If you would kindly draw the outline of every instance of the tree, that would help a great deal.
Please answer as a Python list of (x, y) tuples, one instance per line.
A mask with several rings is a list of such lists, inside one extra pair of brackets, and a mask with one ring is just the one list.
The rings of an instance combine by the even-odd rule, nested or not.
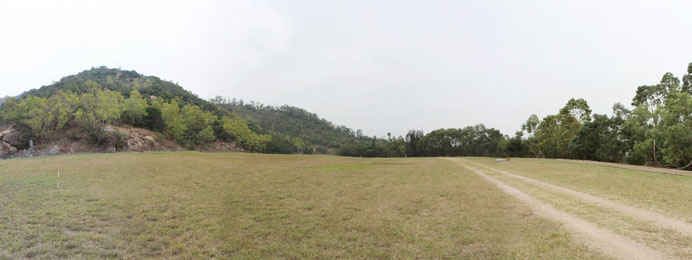
[(406, 135), (406, 140), (405, 138), (406, 146), (406, 156), (411, 157), (415, 157), (419, 156), (417, 146), (421, 139), (423, 138), (424, 134), (422, 130), (409, 130), (409, 131)]
[(668, 165), (682, 169), (692, 166), (692, 97), (688, 92), (684, 92), (668, 100), (662, 113), (663, 117), (663, 131), (662, 136), (664, 147), (661, 151), (663, 155), (663, 159)]
[(687, 70), (687, 74), (684, 75), (682, 80), (683, 84), (681, 90), (682, 92), (686, 92), (692, 94), (692, 63), (689, 63), (688, 66)]
[[(185, 139), (180, 141), (184, 146), (190, 147), (202, 144), (206, 144), (215, 139), (215, 135), (213, 138), (208, 134), (214, 135), (214, 131), (211, 127), (217, 119), (215, 116), (208, 112), (203, 111), (200, 107), (188, 104), (183, 107), (181, 111), (182, 115), (182, 119), (185, 126), (184, 135)], [(202, 139), (199, 139), (201, 131), (205, 130), (209, 128)]]
[(241, 118), (234, 114), (230, 116), (226, 116), (222, 118), (223, 124), (223, 129), (232, 139), (234, 141), (239, 144), (243, 147), (251, 151), (263, 151), (266, 147), (267, 143), (271, 140), (271, 136), (267, 135), (258, 135), (250, 130), (247, 124)]
[(636, 107), (627, 125), (638, 138), (634, 146), (635, 160), (639, 161), (644, 160), (651, 161), (654, 166), (660, 166), (657, 152), (662, 149), (662, 144), (661, 118), (662, 108), (667, 104), (668, 100), (673, 99), (680, 91), (679, 80), (671, 73), (666, 73), (659, 84), (655, 85), (638, 87), (635, 97), (633, 98), (632, 105)]
[(208, 126), (202, 130), (198, 133), (197, 138), (196, 138), (199, 144), (204, 145), (214, 141), (216, 138), (214, 134), (214, 130), (213, 130), (212, 126)]
[(50, 120), (54, 117), (51, 110), (50, 110), (46, 99), (33, 96), (29, 96), (22, 101), (19, 105), (20, 111), (23, 111), (20, 122), (25, 125), (30, 129), (33, 136), (40, 139), (43, 135), (47, 133), (50, 127)]
[(73, 119), (74, 114), (79, 106), (79, 97), (71, 92), (67, 92), (59, 91), (58, 93), (52, 96), (47, 100), (50, 113), (53, 117), (49, 119), (49, 129), (53, 130), (57, 130), (62, 129), (66, 126), (69, 121)]
[(506, 137), (503, 139), (505, 148), (504, 147), (504, 151), (508, 156), (515, 157), (522, 157), (526, 156), (526, 147), (522, 137), (523, 137), (523, 131), (515, 131), (515, 137), (512, 138)]
[(161, 116), (166, 126), (164, 130), (165, 134), (177, 141), (182, 141), (184, 133), (187, 129), (187, 127), (180, 111), (180, 108), (176, 100), (173, 100), (169, 103), (163, 103), (161, 109)]
[(107, 89), (103, 90), (93, 87), (90, 91), (79, 96), (79, 107), (74, 115), (77, 122), (91, 137), (93, 143), (102, 144), (108, 142), (109, 134), (106, 130), (106, 126), (113, 123), (116, 120), (120, 119), (122, 111), (122, 106), (124, 99), (120, 93), (114, 92)]
[(20, 106), (21, 100), (14, 97), (10, 97), (5, 100), (0, 108), (0, 118), (2, 122), (7, 123), (14, 123), (19, 121), (23, 115), (21, 110), (20, 112)]
[(150, 106), (146, 108), (146, 115), (142, 121), (142, 125), (147, 128), (161, 133), (164, 132), (166, 125), (162, 117), (161, 105), (157, 102), (153, 102)]
[(135, 90), (130, 91), (129, 96), (125, 101), (123, 107), (123, 120), (124, 122), (134, 126), (138, 126), (142, 125), (142, 119), (147, 116), (147, 110), (148, 106), (146, 100), (142, 96), (139, 91)]
[(558, 158), (561, 156), (560, 149), (562, 146), (560, 143), (560, 127), (559, 123), (558, 116), (554, 115), (545, 116), (538, 126), (534, 131), (533, 139), (534, 139), (537, 149), (537, 150), (542, 157), (553, 158)]
[(571, 158), (572, 156), (571, 151), (569, 146), (572, 140), (577, 136), (577, 132), (583, 124), (589, 122), (591, 119), (591, 110), (584, 99), (576, 99), (572, 98), (568, 102), (560, 111), (557, 118), (558, 120), (558, 131), (556, 139), (560, 150), (560, 156), (563, 158)]
[(624, 158), (625, 145), (619, 137), (619, 128), (618, 123), (622, 122), (616, 117), (610, 118), (605, 115), (594, 114), (593, 121), (586, 122), (578, 131), (577, 135), (570, 145), (574, 158), (592, 160), (614, 162), (621, 162)]
[(546, 158), (540, 147), (538, 138), (535, 135), (535, 130), (537, 130), (539, 123), (540, 125), (540, 120), (537, 115), (533, 114), (527, 119), (525, 124), (522, 125), (522, 131), (526, 131), (529, 135), (526, 143), (529, 150), (530, 150), (534, 157), (539, 158)]

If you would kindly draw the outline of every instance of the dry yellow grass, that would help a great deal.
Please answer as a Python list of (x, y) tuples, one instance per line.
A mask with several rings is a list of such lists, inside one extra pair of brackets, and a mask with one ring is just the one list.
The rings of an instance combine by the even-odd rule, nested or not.
[[(188, 259), (192, 258), (247, 259), (363, 258), (368, 259), (506, 259), (527, 258), (559, 259), (603, 258), (570, 238), (558, 224), (534, 216), (530, 210), (479, 177), (448, 161), (435, 158), (409, 159), (366, 159), (323, 156), (188, 153), (152, 153), (77, 155), (0, 161), (0, 259), (33, 258), (101, 259), (144, 258)], [(62, 171), (62, 190), (58, 193), (55, 188), (57, 167)]]
[[(600, 227), (659, 251), (664, 252), (672, 259), (692, 259), (692, 238), (686, 228), (692, 216), (689, 208), (692, 185), (692, 179), (688, 176), (677, 176), (665, 174), (584, 164), (572, 162), (563, 162), (551, 160), (517, 159), (509, 162), (497, 163), (487, 158), (465, 158), (461, 160), (476, 165), (484, 165), (491, 168), (482, 168), (489, 174), (505, 183), (523, 191), (557, 208), (595, 224)], [(608, 198), (616, 203), (642, 211), (663, 215), (660, 217), (679, 221), (679, 225), (669, 227), (638, 214), (594, 202), (558, 189), (552, 189), (544, 185), (510, 176), (516, 174), (542, 182), (569, 188), (579, 192), (589, 193), (602, 198)], [(491, 169), (501, 169), (510, 172), (504, 173)]]
[(519, 174), (542, 181), (605, 198), (621, 202), (644, 209), (655, 211), (664, 215), (679, 218), (692, 224), (692, 176), (678, 176), (653, 172), (610, 167), (572, 162), (565, 162), (554, 160), (515, 158), (509, 162), (497, 163), (492, 158), (464, 158), (464, 160)]

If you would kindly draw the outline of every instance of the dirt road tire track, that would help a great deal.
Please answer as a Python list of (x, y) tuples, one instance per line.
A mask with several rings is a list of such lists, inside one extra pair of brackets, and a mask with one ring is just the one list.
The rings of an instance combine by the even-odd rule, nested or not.
[(560, 223), (578, 238), (591, 248), (603, 253), (604, 254), (619, 259), (668, 259), (664, 254), (621, 236), (600, 228), (593, 224), (559, 210), (529, 195), (490, 176), (475, 168), (469, 166), (458, 160), (448, 159), (455, 162), (478, 175), (493, 184), (501, 190), (525, 203), (539, 216)]
[(612, 200), (601, 198), (596, 196), (573, 190), (520, 175), (506, 171), (470, 162), (464, 160), (464, 162), (474, 165), (483, 167), (505, 175), (544, 187), (565, 194), (575, 197), (579, 199), (600, 205), (607, 208), (619, 211), (633, 218), (651, 222), (657, 226), (663, 228), (671, 229), (683, 235), (692, 237), (692, 224), (679, 220), (667, 217), (660, 214), (620, 203)]

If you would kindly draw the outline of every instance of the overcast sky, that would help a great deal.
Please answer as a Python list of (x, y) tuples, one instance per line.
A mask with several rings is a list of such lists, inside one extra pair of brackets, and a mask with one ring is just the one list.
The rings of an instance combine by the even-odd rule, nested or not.
[(542, 116), (555, 113), (571, 98), (585, 98), (595, 113), (609, 113), (615, 102), (629, 104), (638, 85), (657, 83), (666, 71), (681, 77), (692, 58), (692, 1), (487, 1), (286, 1), (122, 1), (18, 1), (0, 0), (0, 96), (17, 95), (95, 66), (117, 67), (173, 81), (206, 99), (219, 95), (276, 105), (287, 104), (304, 108), (340, 125), (363, 130), (367, 135), (404, 134), (409, 129), (457, 128), (482, 123), (511, 136), (532, 113)]

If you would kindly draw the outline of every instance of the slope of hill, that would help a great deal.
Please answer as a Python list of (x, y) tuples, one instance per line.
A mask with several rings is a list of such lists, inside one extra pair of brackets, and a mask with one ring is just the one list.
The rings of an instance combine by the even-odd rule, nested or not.
[[(55, 83), (28, 91), (17, 97), (6, 98), (0, 107), (0, 130), (11, 129), (12, 140), (0, 140), (7, 149), (0, 149), (0, 156), (7, 157), (19, 149), (28, 148), (30, 139), (49, 150), (74, 151), (64, 145), (57, 148), (55, 144), (63, 140), (67, 143), (80, 142), (76, 147), (87, 147), (86, 151), (98, 150), (111, 151), (137, 151), (151, 147), (162, 147), (137, 140), (157, 140), (158, 145), (173, 142), (187, 149), (204, 150), (234, 150), (267, 153), (325, 153), (365, 157), (387, 157), (455, 155), (494, 155), (502, 153), (496, 148), (503, 143), (503, 135), (494, 129), (487, 129), (482, 125), (460, 129), (439, 129), (425, 136), (422, 131), (411, 130), (405, 137), (388, 135), (384, 138), (363, 136), (360, 130), (356, 131), (344, 126), (338, 126), (314, 113), (292, 106), (266, 106), (257, 102), (228, 101), (220, 97), (207, 101), (184, 89), (176, 83), (126, 70), (98, 67), (65, 77)], [(153, 133), (127, 139), (127, 133), (113, 129), (143, 128)], [(133, 148), (128, 143), (138, 144)]]
[(309, 112), (301, 108), (287, 105), (279, 106), (266, 106), (260, 103), (253, 102), (247, 103), (240, 101), (234, 101), (226, 102), (218, 98), (211, 102), (238, 114), (250, 124), (260, 131), (267, 131), (271, 133), (276, 133), (304, 140), (312, 144), (329, 148), (336, 149), (347, 143), (368, 141), (370, 138), (362, 136), (360, 130), (355, 131), (345, 126), (338, 126), (314, 113)]
[[(272, 142), (272, 135), (261, 135), (251, 130), (243, 119), (185, 90), (177, 84), (151, 76), (142, 75), (134, 71), (98, 67), (65, 77), (55, 83), (25, 92), (17, 97), (7, 98), (0, 108), (0, 126), (4, 126), (20, 138), (10, 146), (10, 142), (5, 142), (9, 148), (3, 150), (12, 151), (16, 148), (27, 148), (31, 139), (40, 146), (53, 146), (58, 142), (67, 138), (89, 146), (85, 151), (98, 150), (113, 151), (120, 150), (127, 151), (127, 134), (121, 131), (113, 131), (119, 127), (145, 128), (157, 134), (149, 138), (162, 141), (171, 140), (188, 149), (210, 150), (214, 147), (223, 147), (258, 152), (267, 152), (268, 144)], [(64, 146), (52, 150), (67, 150)], [(2, 156), (12, 156), (6, 152)], [(297, 149), (289, 149), (292, 153)]]

